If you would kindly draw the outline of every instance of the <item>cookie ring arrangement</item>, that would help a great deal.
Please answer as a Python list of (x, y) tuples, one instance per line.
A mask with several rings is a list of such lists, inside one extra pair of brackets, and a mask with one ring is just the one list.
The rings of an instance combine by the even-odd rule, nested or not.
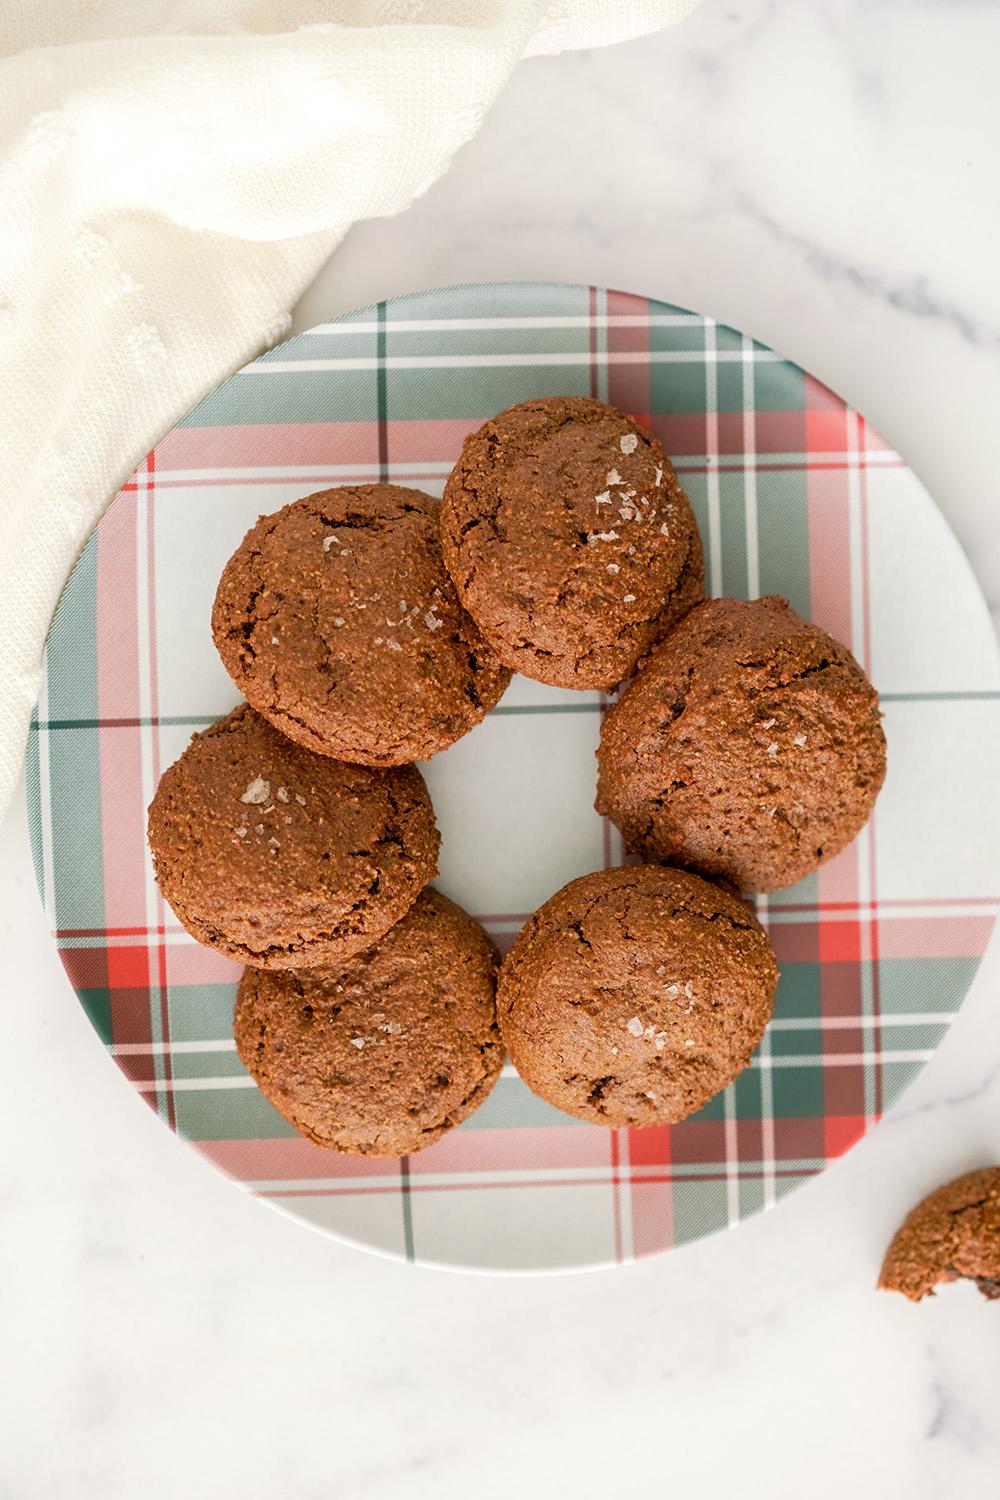
[[(629, 415), (593, 398), (557, 397), (521, 402), (468, 436), (441, 502), (390, 484), (339, 487), (310, 494), (257, 521), (223, 570), (211, 619), (220, 659), (247, 702), (194, 739), (162, 779), (149, 810), (149, 839), (159, 886), (180, 922), (200, 942), (246, 964), (234, 1018), (238, 1054), (260, 1089), (294, 1129), (321, 1146), (367, 1156), (405, 1156), (435, 1142), (480, 1106), (500, 1073), (505, 1051), (532, 1092), (581, 1121), (639, 1129), (678, 1123), (712, 1100), (746, 1067), (771, 1018), (779, 971), (767, 937), (743, 894), (781, 890), (845, 848), (868, 820), (886, 771), (877, 693), (847, 649), (774, 596), (748, 602), (705, 598), (702, 547), (693, 511), (659, 442)], [(553, 894), (527, 922), (503, 963), (474, 919), (430, 888), (440, 846), (429, 795), (413, 762), (445, 750), (494, 708), (515, 671), (555, 687), (625, 689), (602, 723), (596, 801), (640, 862), (587, 875)]]

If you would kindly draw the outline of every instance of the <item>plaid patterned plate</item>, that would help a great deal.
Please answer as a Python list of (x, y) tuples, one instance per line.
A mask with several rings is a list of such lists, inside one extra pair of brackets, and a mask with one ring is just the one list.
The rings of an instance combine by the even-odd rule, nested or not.
[[(164, 1122), (245, 1187), (303, 1221), (376, 1251), (453, 1266), (511, 1269), (583, 1267), (648, 1255), (736, 1223), (781, 1199), (849, 1147), (897, 1098), (940, 1042), (972, 979), (997, 914), (999, 817), (993, 785), (1000, 758), (1000, 664), (989, 617), (959, 547), (917, 479), (856, 413), (814, 379), (754, 340), (699, 315), (634, 296), (572, 286), (518, 284), (455, 288), (378, 304), (286, 342), (232, 378), (160, 442), (109, 509), (72, 575), (52, 625), (28, 768), (37, 879), (67, 973), (103, 1044)], [(327, 1153), (296, 1136), (260, 1096), (236, 1059), (230, 1033), (236, 967), (189, 940), (159, 896), (146, 853), (144, 817), (161, 769), (236, 698), (209, 640), (209, 608), (221, 566), (256, 515), (328, 484), (388, 479), (439, 493), (466, 433), (511, 402), (554, 393), (599, 395), (649, 423), (673, 456), (702, 525), (711, 592), (749, 596), (774, 591), (850, 645), (882, 691), (891, 769), (873, 822), (856, 843), (815, 877), (759, 903), (783, 968), (774, 1020), (750, 1068), (722, 1095), (681, 1127), (611, 1132), (577, 1123), (536, 1100), (508, 1070), (478, 1115), (433, 1147), (409, 1160), (369, 1161)], [(528, 912), (571, 876), (621, 860), (619, 836), (591, 811), (601, 695), (564, 693), (519, 678), (487, 721), (427, 769), (445, 841), (441, 883), (507, 946)]]

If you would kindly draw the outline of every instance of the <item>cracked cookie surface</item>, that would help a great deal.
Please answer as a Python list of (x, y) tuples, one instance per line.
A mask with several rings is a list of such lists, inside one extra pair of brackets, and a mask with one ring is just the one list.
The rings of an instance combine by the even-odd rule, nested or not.
[(802, 620), (781, 597), (771, 596), (748, 602), (716, 598), (697, 605), (652, 656), (603, 721), (598, 758), (597, 810), (616, 822), (629, 849), (644, 858), (695, 868), (708, 875), (728, 877), (744, 890), (767, 891), (794, 884), (852, 841), (868, 818), (885, 776), (886, 751), (876, 692), (848, 650), (822, 630)]
[(336, 488), (312, 494), (258, 520), (225, 566), (211, 613), (213, 638), (228, 673), (249, 702), (283, 733), (317, 753), (368, 765), (397, 765), (428, 757), (448, 747), (482, 720), (504, 692), (511, 678), (460, 604), (442, 558), (438, 502), (419, 491), (385, 484)]
[(240, 985), (234, 1023), (238, 1054), (264, 1094), (296, 1129), (320, 1146), (367, 1155), (404, 1155), (427, 1147), (473, 1112), (494, 1086), (503, 1064), (503, 1047), (495, 1016), (496, 951), (480, 925), (438, 891), (425, 890), (407, 914), (374, 946), (342, 966), (276, 974), (247, 969)]
[(916, 1301), (933, 1294), (937, 1285), (963, 1278), (971, 1280), (988, 1300), (1000, 1299), (1000, 1164), (969, 1172), (933, 1191), (912, 1209), (890, 1243), (880, 1274), (879, 1288), (897, 1291)]
[(770, 1018), (779, 973), (768, 939), (753, 913), (737, 896), (687, 872), (655, 866), (632, 866), (594, 873), (569, 883), (546, 902), (526, 923), (502, 966), (498, 992), (498, 1017), (506, 1046), (520, 1075), (533, 1091), (572, 1116), (610, 1126), (644, 1126), (678, 1122), (703, 1106), (745, 1067)]
[(526, 402), (499, 414), (468, 438), (446, 486), (441, 516), (444, 557), (463, 604), (506, 665), (544, 683), (578, 689), (612, 687), (631, 673), (637, 662), (703, 595), (703, 563), (700, 539), (692, 509), (659, 442), (629, 416), (599, 401), (581, 397), (554, 397)]
[(428, 791), (414, 766), (380, 770), (313, 755), (279, 733), (245, 703), (193, 739), (180, 758), (164, 772), (149, 811), (148, 836), (160, 889), (179, 920), (198, 941), (229, 956), (261, 968), (303, 967), (342, 960), (373, 943), (406, 912), (436, 871), (439, 839)]

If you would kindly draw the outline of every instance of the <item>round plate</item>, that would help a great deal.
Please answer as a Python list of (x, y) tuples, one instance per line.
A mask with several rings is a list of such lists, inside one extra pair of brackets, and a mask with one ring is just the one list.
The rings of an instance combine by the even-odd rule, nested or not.
[[(108, 510), (72, 575), (53, 622), (28, 768), (38, 881), (66, 970), (103, 1044), (166, 1124), (249, 1190), (308, 1224), (379, 1252), (448, 1266), (513, 1270), (596, 1266), (648, 1255), (736, 1223), (790, 1193), (870, 1129), (930, 1057), (966, 993), (994, 923), (1000, 822), (994, 788), (1000, 756), (1000, 665), (989, 616), (961, 551), (918, 479), (857, 414), (820, 383), (751, 338), (697, 314), (635, 296), (578, 286), (514, 284), (451, 288), (369, 307), (288, 341), (230, 379), (159, 443)], [(655, 431), (673, 457), (702, 526), (710, 592), (750, 597), (775, 591), (851, 647), (882, 692), (890, 774), (871, 824), (848, 850), (804, 883), (759, 902), (782, 968), (774, 1019), (749, 1069), (705, 1109), (678, 1127), (611, 1131), (573, 1121), (532, 1096), (509, 1068), (479, 1113), (433, 1147), (406, 1160), (368, 1160), (326, 1152), (294, 1134), (243, 1073), (230, 1034), (237, 966), (190, 940), (161, 899), (146, 851), (145, 812), (162, 769), (237, 698), (209, 637), (210, 606), (221, 567), (256, 517), (323, 486), (388, 479), (439, 495), (466, 433), (511, 403), (552, 394), (592, 394), (624, 408)], [(425, 769), (444, 838), (440, 884), (507, 947), (527, 915), (567, 879), (623, 859), (618, 833), (593, 812), (595, 747), (604, 698), (516, 680), (486, 722)]]

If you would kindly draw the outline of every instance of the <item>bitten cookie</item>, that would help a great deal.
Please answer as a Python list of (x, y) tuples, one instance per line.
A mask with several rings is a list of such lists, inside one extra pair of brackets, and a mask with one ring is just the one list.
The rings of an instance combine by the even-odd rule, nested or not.
[(972, 1279), (986, 1299), (1000, 1299), (1000, 1166), (990, 1166), (965, 1174), (932, 1192), (909, 1213), (890, 1244), (880, 1273), (879, 1288), (898, 1291), (916, 1302), (933, 1293), (936, 1285), (962, 1278)]
[(608, 1126), (647, 1126), (681, 1121), (726, 1087), (747, 1064), (771, 1017), (778, 970), (768, 939), (752, 912), (739, 898), (694, 875), (657, 866), (634, 866), (599, 872), (571, 882), (545, 903), (525, 925), (502, 966), (498, 994), (498, 1017), (505, 1044), (520, 1075), (532, 1090), (569, 1115)]
[(709, 875), (725, 875), (745, 890), (766, 891), (792, 885), (851, 842), (868, 818), (885, 775), (885, 745), (876, 692), (848, 650), (820, 629), (800, 619), (783, 598), (771, 596), (747, 603), (734, 599), (711, 599), (698, 605), (659, 648), (602, 723), (596, 809), (617, 823), (628, 848), (642, 857), (696, 868)]
[(496, 953), (485, 933), (465, 912), (434, 890), (423, 891), (410, 911), (374, 946), (341, 966), (279, 974), (247, 969), (240, 984), (234, 1026), (238, 1054), (264, 1094), (296, 1129), (320, 1146), (367, 1155), (404, 1155), (425, 1148), (480, 1106), (501, 1072), (503, 1048), (495, 1016)]
[(313, 494), (257, 521), (224, 568), (211, 614), (213, 637), (227, 671), (250, 703), (285, 735), (317, 753), (368, 765), (397, 765), (432, 756), (471, 730), (499, 700), (511, 677), (461, 607), (442, 559), (437, 502), (419, 491), (383, 484), (333, 489)]
[(430, 799), (419, 772), (412, 766), (380, 771), (312, 755), (277, 732), (247, 705), (242, 705), (192, 740), (180, 758), (164, 772), (149, 811), (148, 838), (161, 891), (180, 921), (199, 942), (259, 968), (305, 967), (344, 960), (378, 940), (408, 909), (436, 870), (439, 840)]
[(630, 417), (594, 399), (562, 397), (528, 401), (499, 414), (467, 439), (446, 487), (441, 516), (444, 557), (463, 604), (504, 663), (535, 680), (570, 688), (610, 688), (630, 674), (640, 658), (703, 596), (702, 548), (693, 512), (659, 443)]

